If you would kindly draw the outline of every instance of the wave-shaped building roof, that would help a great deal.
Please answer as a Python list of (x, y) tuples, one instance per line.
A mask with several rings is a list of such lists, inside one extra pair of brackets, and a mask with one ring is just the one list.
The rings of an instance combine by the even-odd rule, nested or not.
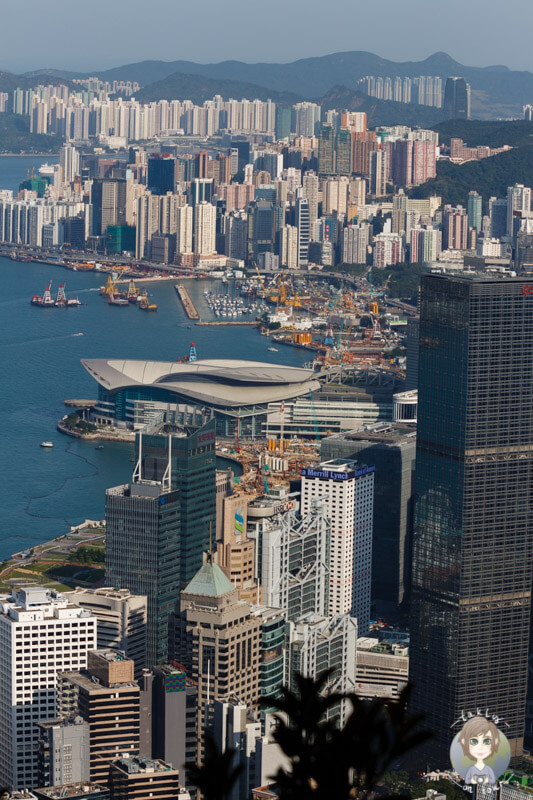
[(193, 362), (169, 362), (113, 359), (83, 359), (82, 364), (92, 377), (109, 393), (132, 387), (143, 386), (163, 389), (193, 402), (216, 407), (237, 408), (243, 406), (262, 405), (298, 397), (319, 389), (320, 384), (315, 373), (307, 369), (261, 362), (226, 359), (200, 360)]

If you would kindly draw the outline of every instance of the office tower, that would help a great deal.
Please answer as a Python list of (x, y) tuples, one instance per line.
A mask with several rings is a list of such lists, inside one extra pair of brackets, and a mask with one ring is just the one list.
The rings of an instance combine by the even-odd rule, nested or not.
[(311, 511), (313, 499), (326, 498), (329, 517), (331, 521), (329, 574), (330, 578), (329, 614), (350, 614), (357, 618), (360, 632), (365, 635), (369, 627), (370, 611), (372, 556), (373, 493), (374, 467), (360, 464), (352, 460), (336, 459), (322, 462), (317, 468), (306, 468), (302, 470), (302, 514), (306, 515)]
[(418, 226), (411, 229), (409, 233), (410, 259), (410, 263), (426, 263), (436, 261), (441, 253), (442, 247), (442, 231), (431, 227), (424, 228)]
[(492, 238), (500, 239), (507, 234), (507, 209), (508, 207), (507, 198), (499, 198), (491, 197), (489, 200), (490, 236)]
[(199, 255), (210, 255), (216, 252), (216, 207), (207, 202), (202, 202), (194, 207), (194, 252)]
[(109, 225), (126, 225), (126, 181), (121, 179), (98, 179), (93, 180), (91, 185), (92, 225), (92, 234), (98, 236), (105, 234)]
[(342, 255), (342, 262), (349, 264), (366, 264), (368, 251), (368, 247), (370, 240), (370, 225), (364, 222), (357, 225), (348, 225), (343, 232)]
[(107, 490), (106, 517), (106, 578), (111, 585), (129, 589), (133, 593), (147, 596), (147, 663), (151, 666), (167, 659), (168, 617), (178, 599), (180, 590), (190, 579), (202, 563), (202, 553), (209, 548), (210, 529), (215, 530), (215, 443), (214, 420), (199, 429), (182, 428), (168, 423), (158, 424), (139, 433), (136, 440), (136, 454), (138, 459), (133, 483)]
[[(327, 502), (322, 497), (311, 502), (309, 512), (300, 518), (293, 510), (270, 517), (260, 517), (256, 528), (247, 535), (254, 538), (257, 551), (257, 570), (262, 589), (262, 600), (267, 606), (284, 609), (287, 620), (293, 620), (305, 614), (312, 613), (327, 616), (329, 611), (330, 531)], [(251, 506), (253, 511), (261, 509), (260, 500)]]
[(335, 129), (331, 123), (324, 123), (319, 127), (318, 136), (318, 175), (331, 175), (335, 174)]
[(443, 249), (466, 250), (468, 246), (468, 216), (466, 210), (460, 205), (456, 207), (445, 206), (444, 212), (443, 231)]
[(180, 783), (179, 771), (170, 764), (157, 759), (142, 758), (135, 756), (120, 758), (111, 765), (109, 772), (109, 781), (113, 800), (130, 800), (134, 798), (138, 800), (150, 800), (157, 798), (172, 800), (190, 800), (190, 794), (183, 789)]
[(418, 369), (419, 347), (419, 317), (410, 317), (407, 322), (406, 349), (406, 368), (405, 389), (408, 391), (413, 390), (418, 388)]
[(531, 272), (533, 265), (533, 219), (522, 219), (520, 228), (516, 234), (515, 241), (514, 267), (517, 272)]
[(203, 731), (208, 721), (209, 705), (214, 699), (222, 699), (235, 695), (250, 708), (257, 708), (257, 700), (260, 694), (260, 656), (261, 620), (251, 614), (251, 606), (238, 600), (238, 591), (210, 556), (183, 591), (177, 605), (173, 628), (172, 658), (185, 666), (189, 676), (198, 685), (198, 732)]
[(73, 146), (69, 144), (65, 144), (61, 149), (60, 154), (60, 165), (62, 173), (62, 179), (64, 183), (71, 183), (74, 181), (75, 177), (80, 175), (80, 155), (78, 150)]
[(351, 130), (347, 127), (340, 127), (336, 135), (335, 146), (335, 168), (336, 174), (349, 176), (352, 172), (352, 135)]
[(90, 780), (90, 753), (89, 724), (79, 716), (61, 720), (43, 721), (37, 723), (40, 733), (38, 752), (38, 786), (59, 786)]
[(298, 230), (295, 226), (287, 225), (282, 228), (281, 235), (281, 265), (285, 266), (289, 269), (298, 269)]
[(148, 159), (148, 166), (147, 185), (150, 192), (155, 195), (164, 195), (168, 192), (173, 193), (176, 188), (176, 159), (167, 153), (152, 154)]
[(307, 269), (309, 253), (310, 231), (309, 201), (305, 198), (299, 198), (296, 202), (296, 225), (298, 232), (297, 259), (297, 264), (299, 269)]
[(70, 603), (66, 596), (41, 587), (29, 587), (15, 591), (11, 597), (3, 597), (0, 603), (0, 732), (2, 743), (0, 750), (0, 780), (3, 785), (18, 788), (37, 786), (38, 777), (38, 747), (39, 732), (35, 724), (39, 720), (56, 718), (56, 678), (58, 670), (86, 667), (88, 651), (96, 646), (96, 618), (89, 612)]
[(165, 664), (154, 667), (151, 677), (152, 739), (151, 754), (156, 758), (164, 760), (180, 771), (182, 778), (182, 784), (186, 784), (185, 764), (195, 762), (197, 753), (197, 706), (198, 694), (196, 685), (189, 679), (184, 671), (173, 665)]
[(448, 77), (446, 81), (444, 96), (444, 109), (445, 119), (470, 119), (470, 86), (462, 77)]
[(92, 612), (97, 619), (97, 649), (114, 649), (124, 652), (126, 658), (134, 661), (136, 678), (147, 665), (146, 657), (147, 625), (147, 597), (134, 595), (127, 589), (114, 589), (109, 587), (93, 589), (78, 588), (68, 595), (73, 603)]
[[(358, 620), (346, 614), (336, 615), (327, 618), (314, 614), (310, 614), (287, 624), (286, 664), (285, 669), (285, 685), (294, 691), (296, 689), (295, 678), (296, 673), (315, 679), (326, 669), (332, 668), (336, 672), (329, 678), (327, 690), (342, 693), (356, 692), (356, 647), (358, 632)], [(349, 701), (344, 700), (327, 711), (327, 719), (336, 719), (342, 726), (351, 709)]]
[(167, 265), (173, 263), (176, 250), (176, 235), (167, 233), (155, 233), (151, 239), (151, 246), (150, 255), (151, 261), (160, 264)]
[(424, 750), (424, 765), (443, 765), (449, 759), (450, 727), (464, 712), (488, 708), (510, 726), (505, 728), (513, 759), (522, 755), (531, 603), (531, 461), (533, 430), (531, 426), (533, 341), (533, 308), (530, 299), (533, 284), (520, 278), (422, 276), (420, 304), (420, 361), (412, 592), (411, 659), (410, 677), (414, 685), (413, 707), (426, 713), (425, 725), (435, 734)]
[(387, 192), (387, 182), (388, 156), (385, 150), (382, 149), (378, 150), (371, 150), (369, 158), (369, 193), (375, 197), (383, 197)]
[(271, 253), (275, 252), (276, 230), (276, 222), (275, 207), (273, 203), (265, 200), (259, 200), (249, 203), (248, 220), (248, 258), (250, 263), (256, 262), (261, 253), (269, 252)]
[(327, 460), (348, 458), (375, 465), (372, 552), (372, 601), (377, 615), (389, 620), (397, 618), (401, 607), (409, 597), (412, 536), (412, 516), (414, 497), (414, 477), (416, 442), (416, 432), (413, 426), (403, 424), (375, 423), (353, 431), (331, 435), (321, 440), (321, 457)]
[(60, 718), (78, 714), (88, 723), (90, 748), (90, 779), (97, 783), (108, 784), (110, 763), (124, 754), (133, 755), (139, 752), (140, 730), (140, 686), (134, 682), (134, 662), (124, 659), (123, 655), (111, 650), (99, 650), (88, 653), (87, 669), (82, 671), (62, 671), (58, 673), (58, 710)]
[(523, 106), (523, 108), (524, 120), (529, 121), (533, 121), (533, 105), (529, 104), (527, 104)]
[(291, 129), (291, 119), (292, 109), (289, 107), (282, 107), (278, 105), (276, 107), (275, 136), (276, 140), (288, 139), (290, 137)]
[[(507, 235), (512, 237), (515, 232), (514, 217), (520, 218), (522, 212), (529, 212), (531, 209), (531, 188), (525, 186), (520, 184), (516, 184), (508, 188), (507, 195)], [(519, 222), (515, 225), (519, 228)]]
[(311, 171), (305, 173), (302, 182), (302, 197), (307, 199), (309, 204), (309, 218), (311, 228), (318, 217), (318, 200), (319, 180), (317, 174)]
[(190, 188), (190, 202), (193, 207), (201, 203), (211, 203), (213, 195), (213, 180), (210, 178), (195, 178), (192, 182)]
[(366, 197), (366, 181), (360, 177), (351, 178), (349, 185), (349, 197), (350, 203), (358, 206), (365, 205)]
[(468, 226), (475, 229), (478, 233), (481, 231), (482, 215), (482, 197), (476, 191), (470, 191), (468, 195), (467, 209), (468, 219)]
[[(223, 497), (220, 510), (221, 530), (217, 537), (217, 562), (231, 582), (239, 591), (239, 599), (252, 603), (260, 602), (261, 591), (254, 579), (255, 551), (254, 542), (246, 537), (248, 496), (240, 494)], [(217, 509), (217, 529), (219, 516)]]

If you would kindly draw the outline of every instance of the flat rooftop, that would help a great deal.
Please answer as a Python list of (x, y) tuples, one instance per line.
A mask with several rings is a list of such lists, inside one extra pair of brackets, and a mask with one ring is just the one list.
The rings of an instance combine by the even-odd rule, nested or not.
[(383, 422), (365, 426), (347, 431), (333, 434), (325, 438), (328, 440), (361, 441), (367, 441), (375, 443), (392, 444), (400, 443), (406, 441), (416, 441), (416, 432), (417, 428), (416, 424), (396, 423)]
[(58, 786), (39, 788), (37, 790), (40, 794), (53, 799), (57, 798), (74, 797), (83, 796), (83, 795), (100, 793), (106, 791), (106, 788), (96, 783), (85, 782), (81, 783), (67, 784), (62, 786)]

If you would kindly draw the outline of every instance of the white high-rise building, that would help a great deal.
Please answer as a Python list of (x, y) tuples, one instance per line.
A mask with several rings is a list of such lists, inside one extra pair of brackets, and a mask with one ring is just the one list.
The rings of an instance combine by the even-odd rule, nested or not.
[(298, 269), (298, 229), (294, 226), (287, 225), (282, 228), (281, 235), (281, 265), (285, 266), (289, 269)]
[(371, 227), (368, 223), (364, 222), (357, 225), (350, 225), (345, 228), (343, 232), (342, 255), (342, 259), (343, 263), (352, 264), (366, 264)]
[(205, 202), (197, 204), (194, 208), (194, 252), (199, 255), (210, 255), (216, 252), (216, 208), (211, 203)]
[(193, 210), (192, 206), (186, 205), (177, 209), (176, 253), (192, 253), (193, 235)]
[(351, 460), (335, 459), (323, 462), (317, 468), (305, 468), (302, 472), (302, 495), (301, 500), (302, 514), (308, 514), (312, 507), (312, 502), (318, 498), (326, 498), (331, 525), (330, 552), (330, 585), (329, 614), (350, 614), (358, 620), (359, 630), (363, 636), (368, 630), (370, 618), (373, 514), (374, 467), (363, 465)]
[(38, 786), (37, 759), (37, 746), (40, 730), (35, 726), (36, 721), (56, 718), (56, 681), (58, 671), (78, 670), (86, 669), (88, 651), (96, 649), (97, 640), (97, 619), (91, 612), (76, 606), (65, 596), (41, 587), (28, 587), (0, 600), (0, 783), (15, 789)]
[(80, 155), (78, 150), (73, 146), (69, 144), (65, 144), (60, 151), (60, 165), (62, 173), (62, 179), (64, 183), (69, 183), (73, 182), (76, 176), (80, 175)]
[(296, 218), (298, 233), (297, 262), (298, 268), (307, 268), (308, 262), (310, 235), (309, 208), (309, 200), (301, 198), (296, 201)]
[(309, 212), (310, 226), (312, 227), (318, 216), (318, 198), (319, 182), (318, 175), (311, 171), (307, 171), (304, 176), (302, 183), (302, 196), (308, 200), (309, 206)]
[(525, 186), (520, 184), (516, 184), (508, 188), (507, 195), (507, 236), (513, 236), (513, 217), (515, 211), (524, 212), (529, 212), (531, 209), (531, 188)]

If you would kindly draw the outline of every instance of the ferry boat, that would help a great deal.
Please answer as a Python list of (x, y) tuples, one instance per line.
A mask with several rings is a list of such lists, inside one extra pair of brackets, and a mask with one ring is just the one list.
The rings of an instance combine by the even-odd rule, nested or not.
[(44, 448), (53, 448), (54, 446), (53, 442), (49, 441), (45, 441), (41, 442), (40, 446)]

